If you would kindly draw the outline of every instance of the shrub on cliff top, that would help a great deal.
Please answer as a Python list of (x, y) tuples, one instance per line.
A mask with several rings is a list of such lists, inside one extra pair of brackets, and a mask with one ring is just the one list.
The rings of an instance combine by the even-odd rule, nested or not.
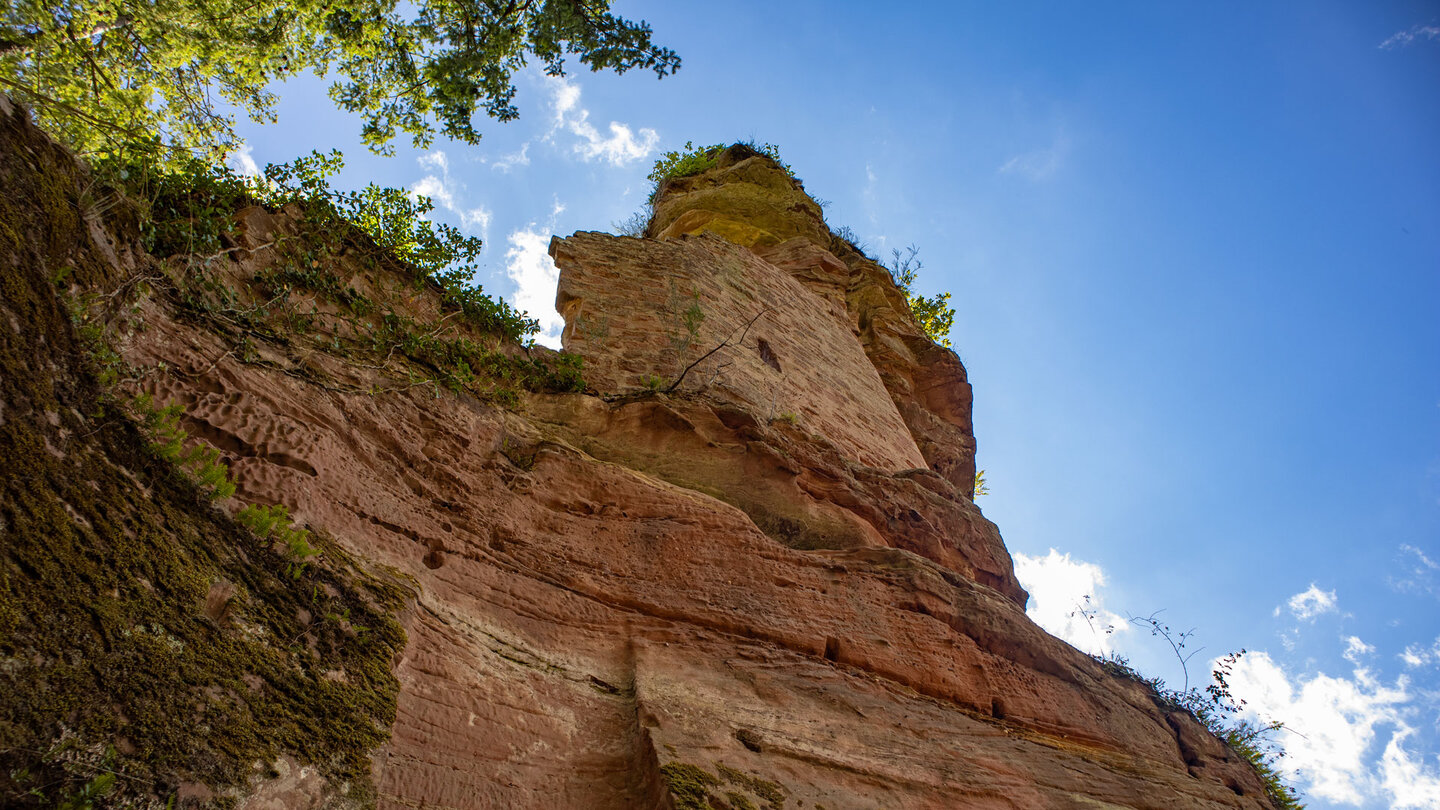
[(794, 174), (790, 166), (780, 158), (777, 146), (771, 143), (737, 142), (731, 145), (719, 144), (696, 147), (690, 140), (680, 149), (667, 152), (657, 159), (647, 178), (654, 183), (649, 200), (653, 202), (660, 187), (666, 180), (697, 175), (714, 167), (724, 152), (732, 147), (747, 150), (755, 155), (762, 155), (771, 159), (793, 178)]

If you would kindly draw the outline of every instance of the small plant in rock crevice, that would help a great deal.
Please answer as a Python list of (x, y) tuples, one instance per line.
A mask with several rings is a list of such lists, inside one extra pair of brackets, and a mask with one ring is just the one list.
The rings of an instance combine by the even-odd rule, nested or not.
[(312, 560), (322, 552), (310, 543), (311, 536), (308, 530), (296, 527), (292, 524), (288, 509), (283, 505), (261, 506), (252, 504), (240, 510), (235, 516), (236, 521), (249, 528), (261, 541), (272, 541), (282, 550), (289, 562), (287, 573), (294, 579), (298, 579)]
[(178, 402), (158, 408), (149, 394), (142, 393), (131, 401), (131, 405), (151, 439), (151, 446), (158, 456), (192, 479), (197, 486), (212, 500), (218, 501), (227, 499), (235, 493), (235, 484), (230, 480), (228, 467), (219, 460), (219, 453), (215, 448), (202, 444), (189, 442), (189, 434), (180, 425), (180, 419), (184, 412)]
[(612, 230), (618, 235), (638, 238), (644, 237), (654, 212), (648, 203), (645, 207), (623, 220), (612, 223)]
[(869, 256), (869, 247), (864, 243), (856, 232), (847, 225), (842, 225), (832, 229), (832, 235), (845, 243), (852, 249), (858, 253)]
[(673, 322), (669, 342), (673, 355), (679, 363), (685, 362), (687, 355), (698, 339), (700, 329), (706, 317), (700, 302), (700, 292), (692, 291), (687, 295), (680, 294), (672, 279), (665, 308)]

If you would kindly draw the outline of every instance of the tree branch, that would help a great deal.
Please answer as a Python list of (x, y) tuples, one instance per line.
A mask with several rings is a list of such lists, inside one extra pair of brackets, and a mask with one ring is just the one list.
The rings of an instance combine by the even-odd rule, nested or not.
[(738, 342), (742, 344), (745, 336), (756, 321), (771, 309), (767, 306), (743, 325), (743, 331), (738, 326), (719, 344), (685, 367), (677, 378), (663, 393), (672, 394), (680, 385), (687, 374), (700, 363), (721, 349), (731, 344), (731, 339), (737, 330), (741, 332)]
[(17, 51), (28, 51), (33, 49), (34, 45), (42, 36), (42, 31), (7, 31), (0, 35), (0, 56), (4, 56)]
[[(0, 57), (19, 51), (32, 51), (37, 43), (45, 37), (46, 33), (42, 30), (29, 31), (13, 29), (0, 34)], [(121, 14), (113, 22), (98, 24), (83, 32), (65, 31), (65, 36), (73, 41), (92, 38), (129, 25), (134, 21), (130, 14)]]

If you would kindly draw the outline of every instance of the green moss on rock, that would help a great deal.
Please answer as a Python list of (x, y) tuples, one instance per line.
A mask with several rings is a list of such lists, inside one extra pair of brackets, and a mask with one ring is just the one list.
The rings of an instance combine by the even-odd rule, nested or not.
[(720, 776), (727, 783), (741, 787), (765, 802), (767, 810), (783, 810), (788, 797), (783, 788), (776, 783), (753, 776), (721, 763), (716, 766)]
[(710, 788), (717, 787), (721, 784), (720, 780), (714, 775), (696, 765), (685, 763), (668, 763), (660, 768), (668, 788), (676, 810), (709, 810)]
[[(299, 579), (286, 574), (287, 561), (209, 503), (189, 479), (155, 454), (146, 436), (107, 396), (56, 285), (57, 279), (86, 288), (101, 288), (114, 268), (101, 257), (88, 222), (90, 182), (72, 158), (31, 128), (22, 115), (0, 109), (0, 240), (0, 506), (0, 801), (7, 806), (52, 806), (84, 794), (104, 772), (121, 775), (107, 790), (106, 801), (164, 805), (185, 781), (215, 787), (216, 804), (234, 803), (259, 764), (287, 755), (320, 768), (338, 792), (360, 805), (372, 802), (368, 753), (386, 739), (394, 719), (398, 686), (390, 667), (405, 641), (396, 615), (409, 594), (398, 582), (367, 573), (330, 547), (327, 566), (313, 566)], [(136, 223), (122, 211), (106, 222), (133, 242)]]

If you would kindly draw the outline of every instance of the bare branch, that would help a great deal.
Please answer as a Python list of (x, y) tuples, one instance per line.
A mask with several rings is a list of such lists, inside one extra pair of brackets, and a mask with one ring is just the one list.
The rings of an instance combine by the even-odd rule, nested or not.
[(673, 393), (683, 381), (686, 375), (696, 366), (721, 349), (731, 344), (731, 339), (737, 331), (741, 332), (738, 342), (742, 343), (749, 330), (760, 317), (769, 312), (770, 308), (766, 307), (753, 317), (741, 327), (737, 327), (719, 344), (685, 367), (677, 378), (663, 393)]

